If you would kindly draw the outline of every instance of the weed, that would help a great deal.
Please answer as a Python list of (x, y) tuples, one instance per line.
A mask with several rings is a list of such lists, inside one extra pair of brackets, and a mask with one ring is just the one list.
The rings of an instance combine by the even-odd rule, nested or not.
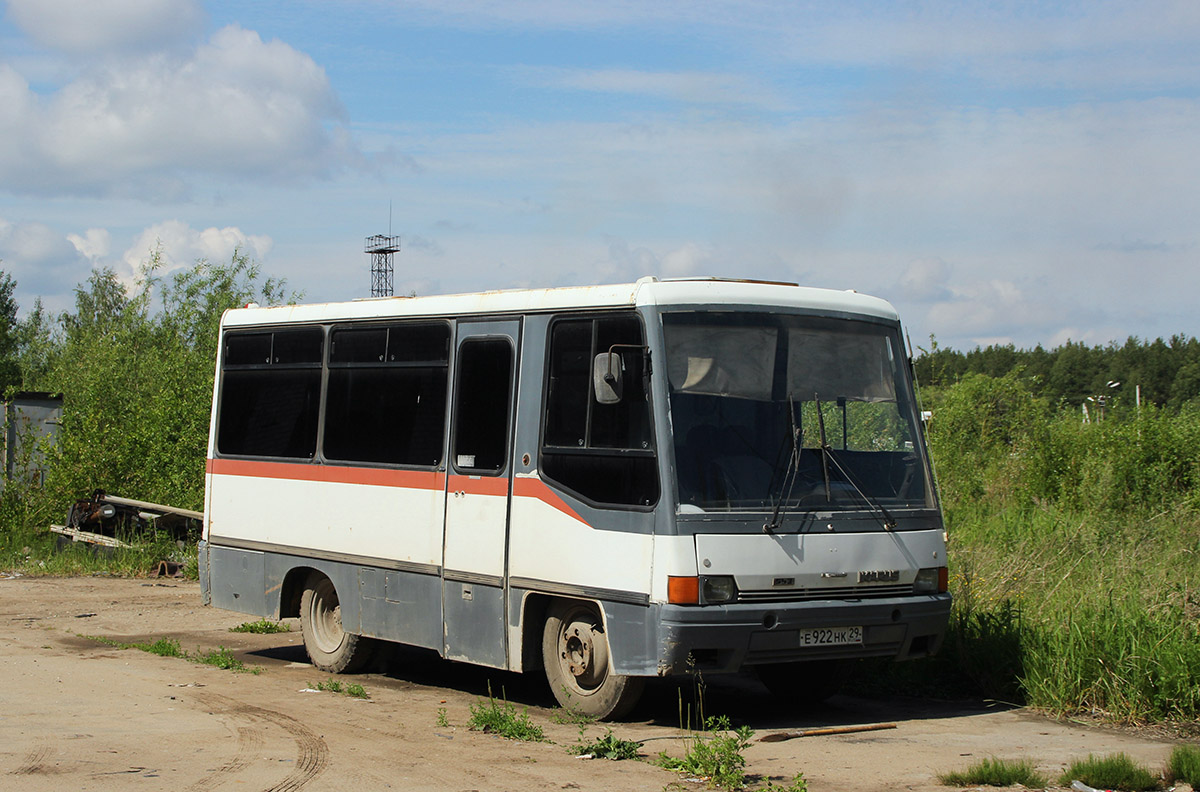
[(492, 695), (489, 683), (488, 690), (488, 703), (481, 702), (470, 707), (471, 715), (467, 726), (472, 730), (500, 735), (508, 739), (523, 741), (546, 741), (543, 731), (540, 727), (530, 721), (527, 710), (518, 714), (515, 707), (503, 699), (499, 703)]
[(243, 623), (235, 627), (229, 628), (229, 632), (244, 633), (269, 634), (290, 632), (290, 627), (286, 624), (269, 620), (264, 617), (256, 621)]
[(204, 653), (193, 655), (192, 658), (195, 662), (223, 669), (244, 672), (259, 673), (260, 669), (250, 669), (239, 659), (233, 656), (232, 651), (220, 645), (217, 649), (210, 650)]
[(1138, 764), (1126, 754), (1119, 753), (1099, 758), (1091, 755), (1085, 760), (1079, 760), (1072, 762), (1059, 779), (1060, 785), (1070, 787), (1074, 779), (1094, 788), (1121, 790), (1128, 792), (1141, 792), (1160, 788), (1159, 779), (1144, 767)]
[(1183, 781), (1195, 788), (1200, 788), (1200, 747), (1192, 745), (1178, 745), (1173, 751), (1168, 763), (1168, 775), (1174, 782)]
[(437, 725), (440, 727), (450, 727), (447, 714), (447, 709), (444, 707), (439, 707), (437, 713)]
[(802, 773), (797, 773), (793, 779), (792, 783), (786, 786), (778, 785), (770, 781), (758, 791), (760, 792), (808, 792), (807, 782)]
[(133, 644), (132, 647), (153, 654), (164, 657), (174, 657), (187, 658), (187, 653), (181, 649), (179, 642), (175, 639), (163, 637), (152, 643), (144, 644)]
[(744, 771), (745, 759), (742, 754), (754, 733), (747, 725), (731, 731), (728, 716), (707, 718), (704, 733), (694, 733), (687, 740), (687, 751), (683, 758), (675, 758), (661, 752), (656, 763), (665, 768), (709, 779), (710, 786), (731, 790), (742, 789), (745, 781)]
[(370, 697), (363, 686), (357, 683), (350, 683), (345, 685), (341, 682), (330, 677), (328, 680), (316, 683), (317, 684), (309, 683), (309, 689), (324, 692), (330, 692), (354, 698), (363, 699), (369, 699)]
[(1046, 786), (1046, 780), (1035, 768), (1032, 762), (1025, 760), (1007, 760), (995, 758), (985, 758), (971, 766), (965, 771), (939, 774), (938, 778), (944, 785), (961, 787), (977, 785), (1000, 786), (1010, 786), (1018, 784), (1031, 788), (1038, 788)]
[(122, 642), (102, 636), (79, 635), (83, 637), (122, 650), (135, 649), (164, 657), (174, 657), (187, 660), (194, 663), (208, 665), (227, 670), (257, 674), (261, 674), (261, 668), (246, 666), (244, 662), (234, 657), (231, 651), (223, 647), (202, 653), (198, 649), (196, 653), (190, 653), (182, 649), (177, 639), (163, 637), (151, 642)]
[(581, 742), (570, 749), (571, 753), (582, 756), (589, 755), (594, 758), (616, 760), (633, 759), (637, 757), (640, 748), (639, 743), (617, 738), (609, 728), (604, 736), (589, 743)]

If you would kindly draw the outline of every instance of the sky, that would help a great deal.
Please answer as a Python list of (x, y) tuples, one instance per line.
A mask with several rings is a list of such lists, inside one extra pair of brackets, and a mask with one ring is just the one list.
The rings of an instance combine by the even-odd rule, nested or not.
[(22, 312), (40, 297), (48, 310), (66, 310), (93, 267), (111, 267), (129, 284), (156, 247), (168, 270), (244, 252), (311, 302), (369, 296), (368, 235), (396, 234), (395, 292), (425, 294), (630, 281), (645, 275), (753, 278), (864, 292), (887, 298), (899, 309), (915, 346), (1046, 345), (1200, 333), (1200, 2), (804, 2), (800, 0), (407, 0), (0, 0), (0, 268), (15, 278)]

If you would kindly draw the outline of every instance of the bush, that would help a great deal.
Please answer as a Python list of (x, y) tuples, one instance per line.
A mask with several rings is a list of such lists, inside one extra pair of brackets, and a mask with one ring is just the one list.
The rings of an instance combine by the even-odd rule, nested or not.
[(1098, 789), (1124, 790), (1126, 792), (1140, 792), (1159, 789), (1159, 779), (1124, 753), (1120, 753), (1104, 757), (1089, 756), (1086, 760), (1075, 761), (1064, 771), (1059, 780), (1060, 785), (1069, 788), (1074, 780), (1078, 780), (1089, 786)]
[(1176, 782), (1181, 781), (1188, 783), (1193, 789), (1200, 788), (1200, 747), (1193, 745), (1178, 745), (1173, 751), (1168, 763), (1168, 773), (1171, 780)]
[(984, 758), (964, 771), (940, 774), (938, 778), (944, 785), (961, 787), (975, 785), (1002, 786), (1011, 786), (1019, 784), (1028, 788), (1040, 788), (1046, 786), (1046, 780), (1035, 768), (1032, 762), (1025, 760), (1007, 760), (992, 758)]
[[(77, 288), (75, 309), (52, 319), (37, 304), (17, 329), (23, 390), (63, 393), (64, 409), (56, 443), (45, 448), (45, 482), (39, 487), (17, 479), (7, 481), (0, 503), (0, 562), (31, 571), (80, 571), (89, 567), (87, 559), (76, 553), (59, 568), (48, 524), (61, 521), (70, 504), (98, 489), (115, 494), (197, 510), (201, 509), (219, 320), (223, 310), (255, 300), (267, 305), (284, 300), (283, 283), (260, 279), (258, 267), (238, 251), (226, 266), (201, 261), (168, 277), (161, 276), (161, 259), (156, 251), (145, 266), (138, 286), (130, 293), (110, 268), (97, 270)], [(117, 552), (138, 567), (172, 554), (168, 543), (149, 552)], [(138, 539), (150, 544), (167, 537), (143, 536)]]

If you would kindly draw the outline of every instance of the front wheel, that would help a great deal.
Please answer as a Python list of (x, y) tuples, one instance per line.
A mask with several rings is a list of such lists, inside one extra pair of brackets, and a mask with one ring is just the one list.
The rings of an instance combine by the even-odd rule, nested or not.
[(303, 638), (306, 651), (313, 665), (320, 670), (331, 673), (348, 673), (361, 669), (370, 658), (373, 642), (369, 639), (343, 630), (341, 620), (341, 609), (336, 589), (328, 578), (319, 573), (314, 573), (307, 581), (302, 595), (300, 613)]
[(542, 649), (546, 677), (557, 700), (567, 710), (603, 720), (617, 719), (628, 713), (639, 699), (644, 683), (643, 678), (614, 674), (611, 668), (608, 642), (602, 620), (594, 606), (579, 602), (559, 602), (550, 609), (544, 627)]

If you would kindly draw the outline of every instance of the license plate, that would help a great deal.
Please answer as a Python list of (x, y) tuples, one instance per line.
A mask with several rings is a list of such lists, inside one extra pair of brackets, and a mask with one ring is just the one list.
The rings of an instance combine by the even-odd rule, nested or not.
[(806, 629), (799, 632), (799, 646), (804, 647), (847, 645), (861, 645), (863, 641), (863, 628), (859, 626), (849, 626), (847, 627), (817, 628)]

